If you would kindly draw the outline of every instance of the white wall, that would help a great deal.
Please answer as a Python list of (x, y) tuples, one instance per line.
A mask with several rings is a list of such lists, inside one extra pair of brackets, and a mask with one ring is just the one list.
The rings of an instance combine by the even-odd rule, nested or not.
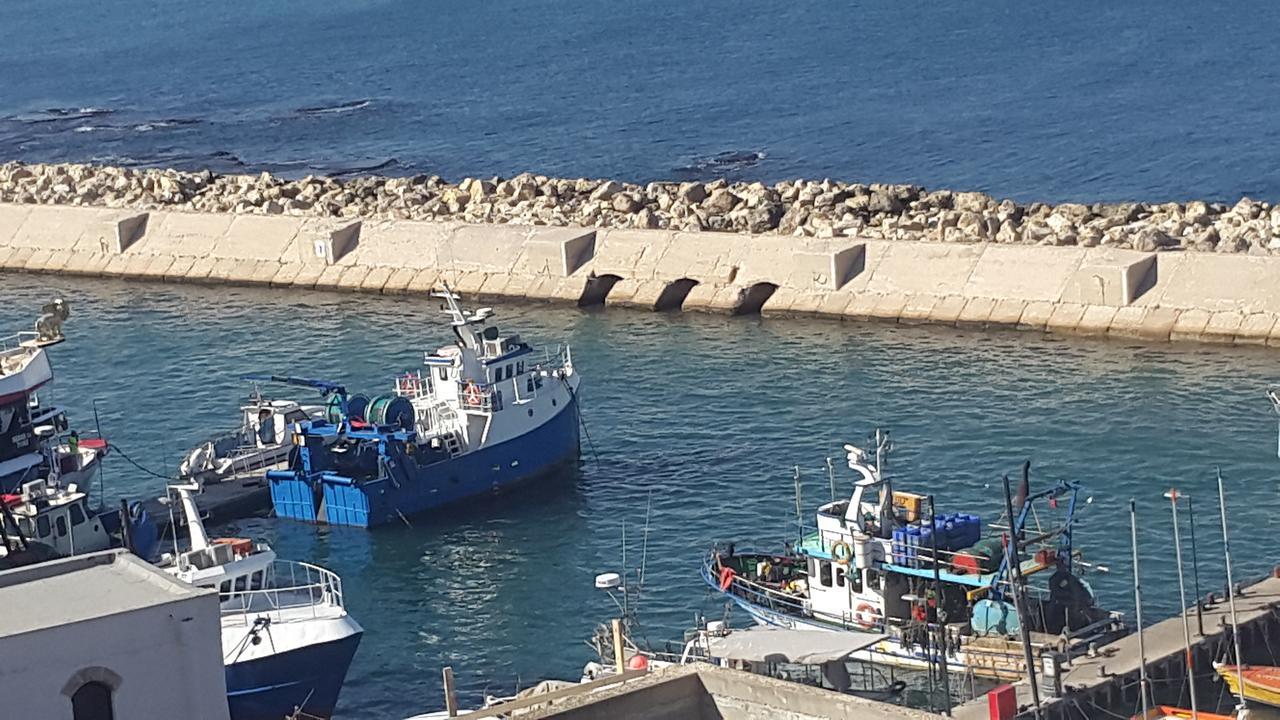
[[(114, 694), (114, 717), (118, 720), (141, 718), (181, 718), (185, 720), (228, 720), (224, 668), (221, 655), (219, 612), (216, 595), (205, 595), (164, 605), (0, 639), (0, 720), (73, 720), (71, 698), (62, 691), (72, 677), (85, 668), (104, 667), (119, 675), (122, 681)], [(23, 612), (25, 608), (6, 608), (5, 612)]]

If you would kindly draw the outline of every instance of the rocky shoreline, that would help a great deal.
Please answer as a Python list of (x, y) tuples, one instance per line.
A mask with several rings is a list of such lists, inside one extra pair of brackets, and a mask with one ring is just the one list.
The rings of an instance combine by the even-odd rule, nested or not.
[(916, 186), (796, 180), (774, 184), (713, 182), (655, 182), (640, 186), (610, 180), (566, 179), (524, 174), (509, 178), (465, 179), (454, 185), (437, 176), (280, 179), (269, 174), (239, 175), (72, 164), (0, 164), (0, 202), (304, 216), (385, 218), (535, 225), (638, 228), (830, 237), (852, 237), (961, 243), (989, 242), (1015, 244), (1130, 248), (1145, 251), (1173, 250), (1280, 255), (1280, 206), (1244, 198), (1233, 205), (1195, 201), (1183, 203), (1021, 204), (976, 192), (932, 191)]

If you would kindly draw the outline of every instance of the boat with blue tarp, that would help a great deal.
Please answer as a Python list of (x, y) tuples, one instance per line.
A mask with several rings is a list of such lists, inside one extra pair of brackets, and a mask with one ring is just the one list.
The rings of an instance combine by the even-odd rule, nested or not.
[[(885, 638), (859, 653), (856, 659), (910, 668), (941, 667), (1000, 680), (1025, 677), (1027, 653), (1072, 656), (1127, 632), (1121, 615), (1100, 609), (1088, 584), (1076, 573), (1086, 567), (1072, 541), (1081, 485), (1063, 480), (1040, 492), (1031, 493), (1028, 463), (1016, 495), (1011, 494), (1007, 510), (991, 516), (984, 535), (982, 516), (972, 513), (934, 513), (932, 497), (896, 490), (882, 468), (891, 443), (878, 431), (873, 452), (846, 445), (849, 468), (858, 476), (850, 499), (825, 502), (817, 511), (816, 529), (802, 531), (796, 544), (777, 553), (739, 552), (731, 546), (715, 548), (703, 562), (701, 573), (705, 582), (762, 625), (809, 630), (883, 633)], [(1047, 577), (1043, 587), (1033, 583)]]
[(490, 323), (492, 308), (464, 312), (448, 288), (433, 295), (442, 299), (456, 342), (424, 355), (424, 369), (396, 377), (392, 393), (373, 397), (349, 394), (343, 385), (327, 381), (282, 377), (266, 378), (319, 389), (326, 400), (324, 418), (295, 421), (289, 427), (294, 447), (287, 469), (267, 471), (276, 516), (320, 524), (372, 527), (463, 500), (496, 493), (569, 467), (578, 461), (580, 448), (578, 390), (580, 382), (568, 347), (540, 359), (530, 344)]

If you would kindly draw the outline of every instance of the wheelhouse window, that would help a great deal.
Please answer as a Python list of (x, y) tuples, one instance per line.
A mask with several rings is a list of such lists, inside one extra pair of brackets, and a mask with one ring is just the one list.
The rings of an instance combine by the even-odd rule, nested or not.
[(39, 516), (36, 523), (37, 527), (37, 535), (40, 537), (48, 537), (51, 532), (51, 526), (48, 516)]
[(835, 583), (837, 587), (845, 587), (846, 583), (846, 570), (842, 567), (837, 567), (835, 570)]
[(59, 515), (56, 519), (55, 524), (58, 536), (61, 537), (66, 536), (68, 532), (68, 527), (66, 517), (65, 515)]
[(71, 697), (73, 716), (74, 720), (115, 720), (112, 705), (112, 689), (103, 682), (91, 681), (80, 686)]
[(832, 588), (832, 563), (824, 561), (819, 561), (820, 565), (820, 571), (819, 576), (820, 584), (824, 587)]
[(74, 527), (84, 523), (86, 517), (79, 504), (74, 504), (70, 506), (71, 523)]

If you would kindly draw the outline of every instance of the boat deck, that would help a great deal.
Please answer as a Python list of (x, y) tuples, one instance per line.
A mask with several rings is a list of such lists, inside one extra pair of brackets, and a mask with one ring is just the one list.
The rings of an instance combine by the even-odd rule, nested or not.
[[(1043, 702), (1050, 718), (1079, 716), (1072, 702), (1089, 708), (1094, 695), (1102, 696), (1119, 679), (1136, 678), (1141, 664), (1137, 634), (1130, 634), (1098, 649), (1095, 657), (1076, 657), (1063, 677), (1063, 686), (1073, 689), (1066, 701), (1051, 700)], [(1186, 651), (1181, 616), (1175, 616), (1146, 628), (1143, 634), (1148, 667), (1152, 668), (1171, 664), (1180, 667)], [(1269, 577), (1244, 589), (1236, 598), (1237, 613), (1243, 637), (1250, 637), (1243, 628), (1268, 621), (1280, 606), (1280, 577)], [(1230, 610), (1227, 602), (1223, 600), (1203, 609), (1205, 635), (1198, 634), (1194, 607), (1189, 612), (1193, 643), (1200, 649), (1212, 650), (1219, 647), (1223, 639), (1223, 628), (1230, 626)], [(984, 720), (988, 717), (987, 699), (983, 697), (955, 709), (954, 716), (960, 720)], [(1016, 684), (1019, 704), (1030, 704), (1030, 688), (1024, 680)], [(1207, 656), (1196, 662), (1196, 675), (1214, 674)], [(1046, 696), (1045, 689), (1041, 688), (1042, 701)]]
[[(272, 506), (270, 485), (265, 478), (264, 469), (234, 475), (217, 483), (205, 483), (202, 492), (195, 496), (196, 505), (206, 525), (211, 526), (251, 517), (265, 517), (270, 513)], [(144, 509), (154, 518), (162, 541), (173, 538), (174, 522), (180, 527), (185, 525), (180, 507), (172, 506), (159, 496), (140, 502)]]

